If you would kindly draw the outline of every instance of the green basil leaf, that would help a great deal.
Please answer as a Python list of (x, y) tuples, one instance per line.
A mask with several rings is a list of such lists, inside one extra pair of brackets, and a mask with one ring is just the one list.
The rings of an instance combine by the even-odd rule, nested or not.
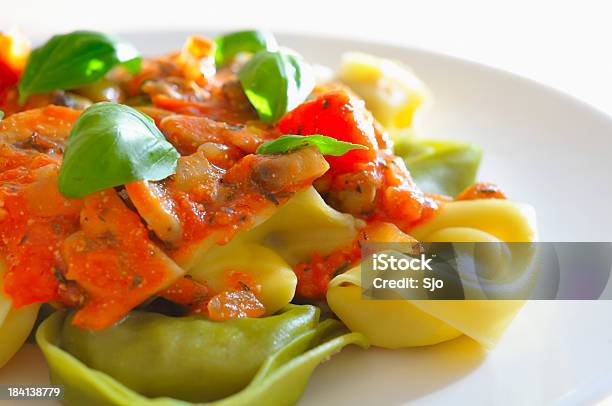
[(94, 192), (139, 180), (161, 180), (174, 173), (179, 155), (175, 148), (168, 142), (149, 117), (128, 106), (106, 102), (93, 105), (83, 112), (73, 127), (67, 142), (59, 177), (59, 189), (62, 194), (68, 197), (78, 198)]
[(320, 152), (324, 155), (340, 156), (353, 149), (368, 149), (367, 146), (337, 140), (333, 138), (321, 135), (310, 135), (306, 136), (296, 135), (284, 135), (274, 140), (265, 142), (259, 146), (255, 153), (260, 154), (277, 154), (290, 152), (294, 150), (309, 146), (314, 146), (318, 148)]
[(18, 100), (23, 104), (27, 98), (33, 94), (42, 93), (60, 89), (70, 89), (95, 82), (100, 79), (114, 66), (121, 64), (130, 72), (136, 73), (140, 70), (141, 60), (139, 52), (130, 44), (116, 37), (101, 33), (89, 31), (77, 31), (66, 34), (53, 36), (48, 42), (32, 51), (18, 87), (20, 95)]
[(217, 66), (223, 65), (231, 61), (238, 53), (246, 52), (254, 54), (262, 50), (275, 51), (277, 48), (277, 43), (275, 37), (270, 32), (255, 30), (241, 31), (218, 36), (215, 40), (216, 47), (215, 56), (215, 61)]
[(1, 109), (0, 111), (0, 119), (1, 121), (4, 117), (4, 113)]
[(395, 154), (402, 156), (416, 184), (425, 192), (447, 195), (453, 197), (475, 182), (476, 177), (482, 154), (482, 150), (476, 145), (451, 141), (410, 139), (399, 142), (395, 148)]
[(311, 68), (299, 55), (283, 52), (260, 51), (251, 58), (238, 72), (238, 78), (248, 99), (256, 110), (261, 120), (265, 122), (274, 122), (287, 112), (293, 109), (303, 102), (310, 93), (314, 87), (314, 76)]

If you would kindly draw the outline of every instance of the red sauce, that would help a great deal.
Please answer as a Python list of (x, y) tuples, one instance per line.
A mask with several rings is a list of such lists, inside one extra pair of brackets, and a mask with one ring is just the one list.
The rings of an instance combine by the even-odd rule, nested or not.
[[(406, 232), (425, 219), (430, 218), (440, 206), (442, 200), (424, 194), (414, 183), (402, 159), (393, 155), (391, 141), (374, 121), (362, 102), (349, 94), (346, 90), (341, 89), (323, 93), (310, 102), (304, 103), (284, 116), (278, 123), (279, 130), (284, 134), (296, 134), (301, 135), (320, 134), (335, 138), (339, 140), (368, 146), (368, 150), (353, 150), (340, 157), (326, 157), (331, 167), (328, 175), (327, 186), (322, 192), (332, 197), (330, 204), (334, 204), (333, 195), (342, 195), (343, 191), (357, 189), (358, 193), (363, 193), (362, 187), (373, 186), (377, 190), (370, 204), (356, 207), (339, 204), (339, 210), (348, 208), (350, 213), (369, 221), (387, 221), (395, 224)], [(346, 175), (370, 173), (369, 185), (360, 184), (359, 180), (364, 177)], [(354, 192), (349, 196), (360, 198)]]
[(256, 295), (251, 290), (228, 290), (212, 297), (207, 306), (208, 315), (211, 319), (219, 321), (240, 318), (253, 318), (265, 315), (265, 307), (258, 299)]
[(233, 111), (228, 108), (232, 107), (226, 102), (217, 100), (203, 101), (177, 99), (171, 98), (165, 95), (156, 95), (152, 97), (153, 106), (174, 112), (178, 114), (209, 117), (217, 121), (221, 121), (234, 124), (242, 123), (249, 120), (254, 120), (258, 117), (251, 111), (245, 112), (237, 111)]
[(125, 315), (128, 311), (168, 285), (184, 272), (160, 250), (148, 237), (148, 231), (136, 213), (128, 209), (112, 189), (88, 195), (84, 200), (84, 207), (80, 217), (81, 231), (73, 234), (62, 243), (62, 254), (67, 266), (66, 278), (75, 281), (86, 290), (88, 298), (84, 305), (75, 315), (73, 323), (82, 327), (97, 329), (107, 327)]
[[(317, 188), (331, 206), (365, 220), (368, 224), (351, 245), (324, 256), (314, 252), (310, 260), (294, 267), (298, 280), (297, 295), (312, 299), (323, 299), (330, 279), (358, 263), (361, 243), (380, 222), (391, 222), (406, 232), (433, 216), (447, 199), (424, 194), (416, 187), (402, 160), (393, 155), (391, 141), (357, 97), (340, 88), (322, 94), (285, 115), (274, 129), (257, 121), (257, 115), (244, 96), (231, 67), (214, 74), (210, 41), (194, 36), (180, 53), (145, 61), (142, 72), (134, 77), (119, 68), (110, 75), (126, 96), (151, 100), (152, 105), (142, 109), (154, 116), (157, 125), (184, 156), (185, 171), (160, 182), (170, 202), (169, 208), (180, 224), (178, 241), (163, 240), (135, 209), (136, 203), (154, 205), (156, 199), (122, 200), (114, 189), (98, 192), (81, 200), (65, 199), (56, 188), (63, 146), (80, 112), (49, 104), (52, 94), (32, 96), (24, 107), (17, 104), (16, 78), (6, 75), (0, 85), (0, 108), (10, 115), (0, 122), (0, 253), (6, 260), (5, 290), (17, 306), (38, 302), (59, 301), (78, 308), (74, 324), (95, 329), (107, 327), (156, 293), (189, 308), (190, 313), (205, 313), (214, 320), (262, 316), (266, 311), (258, 296), (260, 288), (248, 275), (230, 271), (220, 292), (212, 292), (209, 287), (184, 277), (179, 265), (189, 262), (204, 242), (226, 243), (239, 233), (263, 221), (296, 192), (317, 181)], [(365, 150), (353, 150), (340, 157), (324, 157), (307, 149), (289, 155), (269, 156), (253, 155), (258, 145), (281, 134), (321, 134), (369, 147)], [(465, 191), (461, 198), (504, 195), (488, 186)], [(127, 194), (139, 192), (134, 187), (126, 186)], [(153, 217), (159, 212), (147, 211)]]
[[(5, 277), (5, 292), (13, 298), (14, 305), (18, 307), (32, 303), (57, 300), (59, 283), (57, 275), (63, 267), (63, 260), (59, 252), (60, 245), (64, 239), (78, 229), (79, 202), (63, 199), (56, 190), (55, 195), (37, 195), (36, 184), (3, 183), (0, 187), (0, 252), (4, 255), (8, 272)], [(32, 200), (33, 195), (50, 203), (51, 199), (55, 200), (65, 212), (61, 215), (47, 215), (36, 208), (37, 200)], [(24, 180), (14, 178), (15, 181)]]
[(162, 297), (187, 307), (189, 314), (200, 314), (207, 315), (214, 320), (224, 320), (245, 317), (258, 317), (264, 314), (266, 309), (259, 299), (261, 288), (250, 275), (240, 272), (231, 270), (226, 272), (223, 278), (225, 290), (216, 294), (206, 285), (188, 277), (180, 278), (165, 290), (159, 293)]
[(175, 303), (177, 303), (189, 308), (191, 313), (206, 313), (207, 309), (207, 305), (212, 293), (209, 287), (204, 284), (187, 277), (177, 279), (170, 287), (158, 293), (159, 295)]
[(349, 246), (342, 247), (328, 255), (324, 256), (317, 252), (312, 257), (309, 261), (297, 264), (293, 269), (298, 279), (297, 294), (301, 297), (313, 300), (317, 300), (324, 299), (330, 281), (336, 276), (347, 271), (358, 264), (361, 257), (361, 243), (369, 239), (368, 234), (371, 226), (368, 226), (361, 230), (353, 242)]
[(467, 188), (457, 196), (457, 200), (464, 200), (487, 199), (505, 199), (507, 198), (501, 188), (495, 184), (491, 183), (476, 183)]
[[(0, 122), (0, 133), (8, 134), (14, 141), (26, 147), (29, 142), (34, 142), (34, 149), (24, 149), (0, 143), (0, 253), (5, 259), (7, 269), (4, 290), (13, 300), (14, 305), (18, 307), (32, 303), (59, 300), (60, 277), (64, 264), (59, 249), (63, 240), (78, 229), (78, 221), (81, 204), (79, 200), (64, 198), (57, 189), (57, 179), (61, 156), (55, 154), (54, 146), (60, 145), (77, 115), (67, 109), (51, 106), (14, 115)], [(40, 137), (46, 137), (47, 142), (37, 144), (29, 129), (36, 129)], [(48, 148), (47, 153), (36, 151)]]
[(246, 155), (225, 173), (220, 180), (215, 201), (204, 204), (191, 200), (189, 193), (174, 190), (173, 194), (176, 205), (178, 215), (184, 227), (182, 245), (173, 252), (173, 257), (180, 263), (190, 256), (194, 245), (211, 235), (215, 235), (219, 244), (224, 244), (230, 241), (237, 232), (249, 228), (262, 221), (271, 214), (271, 209), (283, 204), (297, 191), (313, 183), (316, 177), (295, 177), (282, 184), (280, 190), (269, 191), (264, 188), (255, 175), (259, 164), (270, 158), (260, 155)]

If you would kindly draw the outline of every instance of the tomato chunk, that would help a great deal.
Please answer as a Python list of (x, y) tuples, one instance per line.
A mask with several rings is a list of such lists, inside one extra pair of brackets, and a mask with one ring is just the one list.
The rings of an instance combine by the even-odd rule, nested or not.
[(183, 277), (174, 282), (171, 286), (159, 293), (160, 296), (175, 303), (186, 306), (190, 308), (190, 312), (198, 314), (207, 312), (207, 305), (211, 295), (211, 290), (204, 284), (196, 281), (188, 277)]
[(3, 93), (8, 89), (18, 83), (19, 77), (19, 73), (14, 71), (6, 62), (0, 59), (0, 94)]
[(349, 172), (355, 170), (357, 165), (361, 163), (374, 161), (377, 156), (378, 145), (372, 116), (367, 111), (363, 102), (344, 91), (333, 91), (319, 96), (314, 100), (304, 103), (282, 117), (278, 124), (278, 128), (282, 134), (310, 135), (320, 134), (343, 141), (367, 146), (369, 150), (352, 150), (340, 157), (326, 156), (332, 170), (339, 172)]
[(23, 36), (16, 32), (8, 34), (0, 33), (0, 95), (7, 89), (17, 84), (23, 70), (30, 51), (30, 47), (28, 41)]
[(157, 292), (166, 287), (185, 272), (149, 239), (147, 230), (136, 213), (126, 207), (114, 190), (106, 190), (85, 197), (85, 206), (81, 214), (81, 230), (64, 241), (62, 248), (62, 254), (68, 269), (66, 278), (77, 282), (87, 293), (88, 298), (84, 306), (76, 314), (73, 323), (84, 328), (99, 329), (107, 327), (120, 319), (130, 310)]
[(506, 196), (499, 186), (495, 184), (491, 183), (475, 183), (467, 188), (457, 196), (456, 200), (464, 200), (487, 199), (506, 199)]
[(43, 137), (51, 141), (63, 144), (68, 137), (74, 123), (78, 118), (81, 112), (69, 108), (58, 106), (50, 105), (43, 108), (30, 110), (8, 116), (0, 122), (0, 141), (8, 143), (24, 142), (30, 139), (35, 135), (38, 137)]
[(227, 320), (239, 318), (254, 318), (259, 317), (265, 314), (265, 308), (252, 291), (248, 290), (242, 290), (238, 291), (225, 291), (211, 298), (207, 305), (209, 317), (213, 320)]

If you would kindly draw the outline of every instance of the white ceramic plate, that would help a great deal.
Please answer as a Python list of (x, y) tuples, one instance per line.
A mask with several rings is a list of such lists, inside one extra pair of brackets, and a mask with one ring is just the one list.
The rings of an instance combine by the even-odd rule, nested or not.
[[(542, 241), (612, 241), (612, 180), (612, 119), (577, 100), (533, 82), (481, 65), (420, 50), (328, 38), (287, 35), (278, 35), (280, 42), (299, 51), (310, 61), (337, 67), (342, 52), (356, 50), (397, 59), (411, 66), (430, 87), (434, 95), (436, 105), (423, 117), (421, 133), (427, 136), (472, 141), (481, 145), (485, 152), (480, 178), (498, 183), (513, 199), (531, 203), (537, 209)], [(349, 347), (317, 369), (300, 404), (304, 406), (325, 404), (346, 405), (359, 404), (398, 405), (408, 403), (433, 405), (453, 403), (519, 405), (557, 402), (561, 404), (589, 403), (612, 394), (612, 302), (540, 302), (529, 302), (517, 317), (496, 349), (486, 355), (471, 339), (463, 338), (431, 347), (391, 351), (376, 349), (364, 351)], [(37, 383), (46, 381), (46, 366), (35, 347), (27, 346), (0, 373), (0, 383)], [(166, 33), (157, 32), (126, 35), (146, 54), (158, 54), (178, 48), (188, 33)]]

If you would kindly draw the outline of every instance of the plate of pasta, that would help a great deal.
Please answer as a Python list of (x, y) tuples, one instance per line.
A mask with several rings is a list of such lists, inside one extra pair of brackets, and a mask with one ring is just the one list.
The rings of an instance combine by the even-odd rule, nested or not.
[(603, 355), (612, 353), (612, 309), (607, 302), (492, 300), (369, 300), (363, 296), (362, 246), (372, 243), (492, 242), (499, 245), (542, 241), (612, 241), (612, 218), (608, 213), (612, 185), (605, 176), (612, 168), (612, 119), (571, 98), (524, 79), (469, 62), (417, 50), (336, 39), (274, 34), (256, 29), (215, 34), (139, 33), (118, 36), (90, 30), (58, 34), (33, 46), (16, 32), (0, 36), (0, 385), (61, 385), (63, 405), (270, 405), (447, 403), (459, 399), (475, 404), (510, 404), (593, 401), (610, 393), (612, 370)]

